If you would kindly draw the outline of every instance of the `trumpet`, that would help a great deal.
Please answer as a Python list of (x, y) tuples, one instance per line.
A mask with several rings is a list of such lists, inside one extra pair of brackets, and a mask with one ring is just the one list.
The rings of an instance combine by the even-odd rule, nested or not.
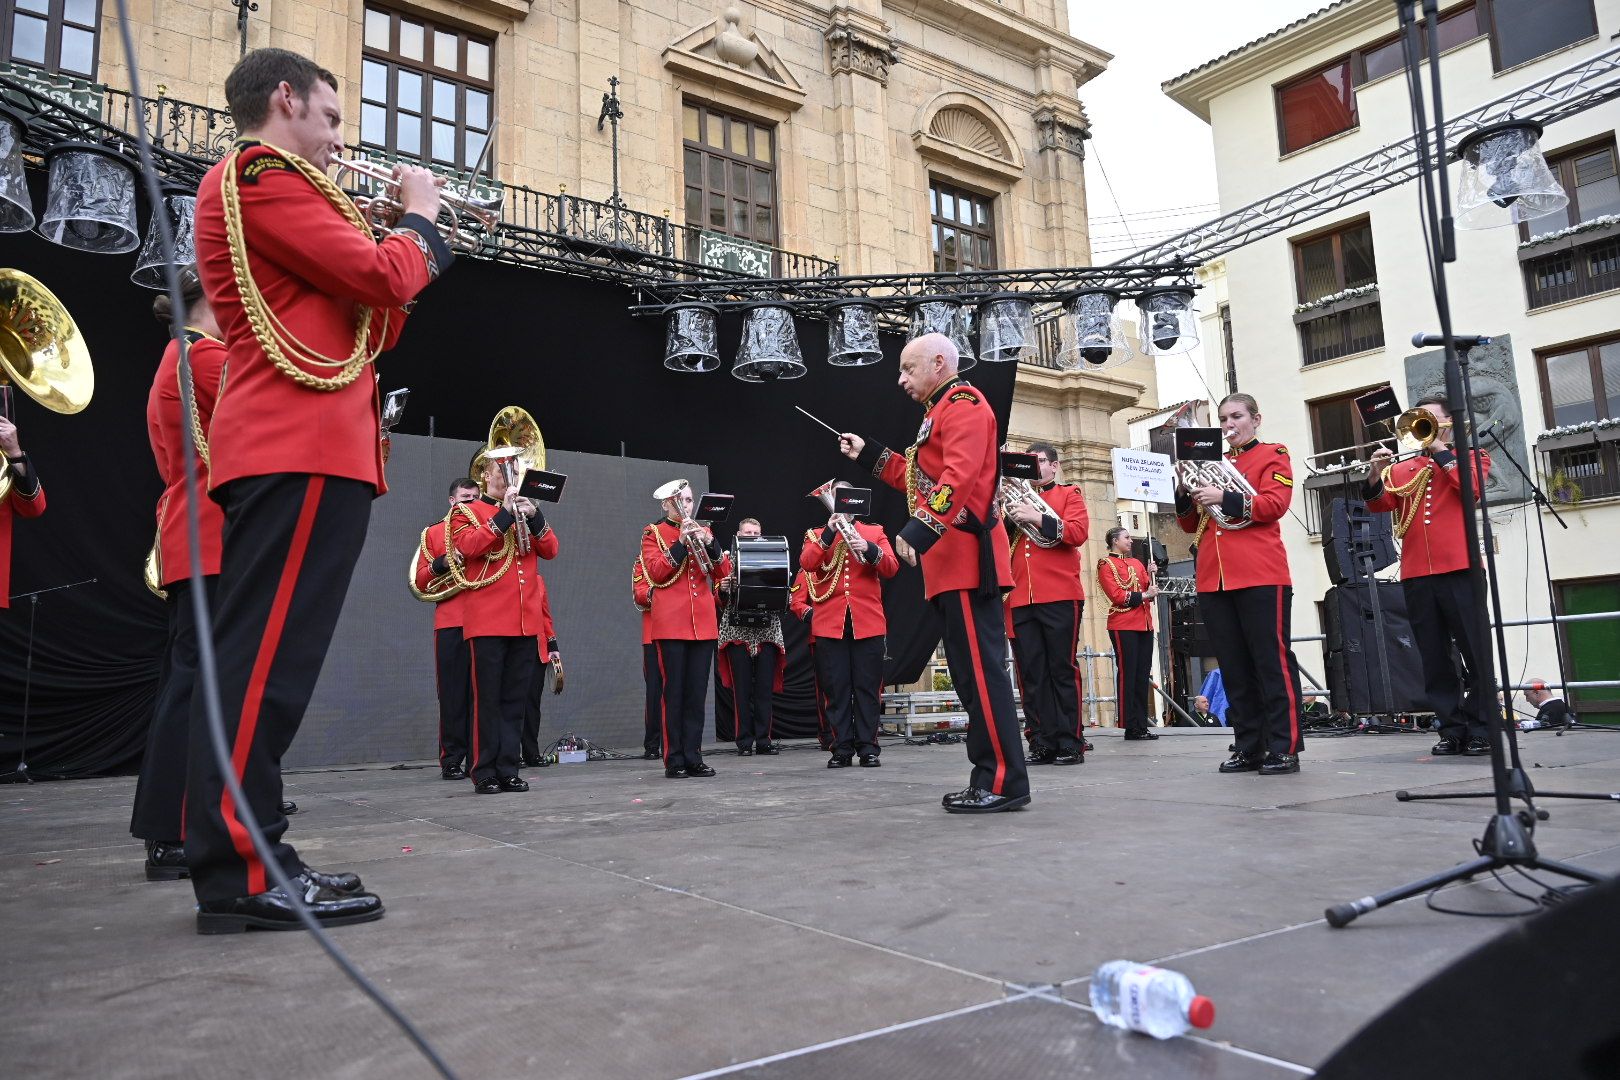
[[(480, 198), (469, 192), (463, 193), (441, 189), (441, 218), (435, 224), (447, 245), (457, 252), (472, 253), (481, 250), (487, 236), (492, 236), (499, 228), (503, 196), (499, 193), (490, 198)], [(391, 167), (363, 160), (335, 159), (332, 165), (362, 178), (368, 185), (380, 190), (378, 194), (353, 196), (358, 209), (379, 239), (395, 232), (405, 207), (399, 198), (400, 185)]]

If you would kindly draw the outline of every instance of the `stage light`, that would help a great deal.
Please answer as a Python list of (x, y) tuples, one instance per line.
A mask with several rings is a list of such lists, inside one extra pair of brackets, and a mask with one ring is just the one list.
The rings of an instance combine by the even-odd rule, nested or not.
[(1017, 293), (993, 296), (979, 305), (979, 317), (980, 353), (984, 360), (991, 362), (1007, 362), (1025, 359), (1035, 354), (1037, 343), (1033, 306), (1029, 300)]
[(1099, 371), (1130, 361), (1134, 356), (1127, 339), (1122, 322), (1116, 313), (1119, 295), (1115, 290), (1097, 289), (1078, 292), (1065, 303), (1069, 325), (1069, 336), (1058, 356), (1059, 369)]
[(849, 299), (834, 302), (827, 307), (828, 325), (828, 361), (830, 365), (849, 367), (866, 366), (883, 360), (879, 338), (876, 306), (863, 300)]
[(167, 213), (174, 242), (175, 257), (172, 265), (179, 269), (196, 262), (194, 230), (195, 195), (180, 187), (166, 185), (162, 190), (162, 206), (154, 211), (131, 278), (132, 283), (151, 289), (163, 290), (167, 288), (165, 272), (169, 263), (165, 258), (158, 223), (158, 213)]
[(38, 230), (47, 239), (62, 246), (91, 253), (112, 254), (133, 250), (140, 242), (136, 219), (134, 166), (128, 159), (106, 148), (89, 144), (68, 142), (53, 147), (45, 153), (49, 168), (46, 209)]
[(684, 373), (705, 373), (715, 370), (720, 364), (717, 345), (718, 309), (711, 305), (696, 303), (673, 305), (668, 312), (665, 367), (671, 370)]
[(909, 341), (930, 333), (940, 333), (950, 338), (957, 348), (959, 355), (958, 372), (965, 372), (978, 362), (970, 341), (970, 315), (962, 302), (954, 299), (931, 298), (915, 300), (911, 303)]
[(35, 222), (31, 198), (26, 181), (22, 159), (23, 134), (27, 126), (21, 116), (0, 106), (0, 233), (24, 232), (32, 228)]
[(1482, 229), (1517, 223), (1561, 211), (1570, 200), (1549, 167), (1539, 145), (1542, 127), (1532, 121), (1508, 121), (1480, 128), (1459, 141), (1453, 155), (1464, 163), (1457, 194), (1458, 213), (1456, 223), (1465, 228)]
[(1197, 313), (1193, 307), (1193, 293), (1190, 289), (1171, 287), (1158, 287), (1143, 291), (1136, 299), (1141, 315), (1141, 349), (1144, 354), (1159, 355), (1191, 351), (1198, 343)]
[(788, 307), (766, 303), (747, 308), (744, 315), (742, 338), (732, 369), (733, 376), (747, 382), (765, 382), (795, 379), (806, 374), (792, 313)]

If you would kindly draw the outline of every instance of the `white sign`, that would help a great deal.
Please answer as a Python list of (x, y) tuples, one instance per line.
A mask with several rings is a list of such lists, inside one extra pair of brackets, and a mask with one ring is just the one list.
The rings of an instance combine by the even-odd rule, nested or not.
[(1151, 502), (1165, 504), (1174, 502), (1175, 476), (1171, 456), (1164, 454), (1118, 448), (1111, 449), (1113, 472), (1117, 499)]

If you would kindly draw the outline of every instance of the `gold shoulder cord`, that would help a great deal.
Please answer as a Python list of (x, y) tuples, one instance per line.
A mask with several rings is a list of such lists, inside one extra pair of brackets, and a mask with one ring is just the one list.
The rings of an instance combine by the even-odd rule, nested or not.
[[(243, 148), (237, 147), (225, 158), (221, 189), (232, 269), (244, 309), (256, 338), (267, 356), (280, 372), (306, 388), (325, 391), (341, 390), (354, 382), (381, 351), (381, 342), (386, 339), (389, 314), (385, 312), (376, 348), (370, 346), (370, 331), (374, 310), (366, 305), (355, 305), (358, 313), (354, 349), (346, 359), (328, 358), (303, 344), (280, 321), (260, 293), (248, 264), (243, 228), (237, 163)], [(370, 239), (373, 233), (354, 204), (328, 177), (298, 155), (261, 143), (295, 167), (359, 231)], [(333, 376), (318, 376), (300, 368), (294, 359), (315, 368), (338, 369)]]
[[(499, 581), (510, 569), (513, 564), (516, 552), (513, 537), (510, 530), (505, 533), (499, 553), (484, 556), (485, 564), (485, 575), (478, 580), (469, 579), (453, 555), (452, 523), (458, 513), (465, 517), (474, 528), (482, 528), (484, 524), (466, 504), (456, 504), (447, 514), (443, 524), (447, 562), (452, 578), (460, 588), (471, 590), (486, 587)], [(488, 571), (489, 565), (498, 559), (502, 560), (498, 569), (492, 575)]]
[[(655, 580), (645, 565), (643, 557), (638, 554), (637, 565), (645, 579), (655, 589), (662, 589), (671, 586), (682, 577), (681, 571), (685, 564), (685, 560), (680, 564), (675, 566), (675, 571), (669, 579), (661, 583)], [(644, 528), (644, 536), (649, 530), (654, 537), (660, 550), (666, 557), (670, 554), (669, 549), (656, 525), (649, 525)]]
[(1402, 539), (1415, 519), (1418, 509), (1422, 502), (1433, 471), (1433, 463), (1429, 460), (1406, 485), (1396, 486), (1391, 483), (1393, 464), (1384, 469), (1380, 478), (1386, 490), (1403, 500), (1403, 509), (1399, 519), (1395, 525), (1394, 534), (1397, 539)]
[[(824, 565), (825, 569), (819, 574), (807, 573), (805, 578), (809, 597), (813, 604), (819, 604), (831, 597), (842, 574), (849, 551), (843, 537), (840, 535), (835, 538), (831, 562)], [(826, 584), (825, 590), (819, 595), (816, 590), (816, 579), (818, 575)]]
[[(199, 457), (206, 468), (211, 466), (208, 441), (201, 420), (194, 383), (190, 409), (190, 419), (195, 447)], [(183, 378), (178, 364), (176, 377), (182, 400), (184, 400)], [(191, 343), (185, 345), (187, 362), (189, 362)], [(209, 340), (218, 341), (210, 335), (203, 334)]]
[[(1122, 579), (1119, 570), (1119, 563), (1124, 560), (1105, 557), (1103, 561), (1108, 565), (1115, 582), (1120, 589), (1127, 594), (1131, 592), (1140, 591), (1142, 587), (1134, 565), (1130, 566), (1129, 583)], [(1127, 612), (1132, 609), (1127, 606), (1115, 606), (1110, 599), (1109, 609), (1110, 614)], [(1208, 520), (1206, 514), (1204, 520)], [(1200, 533), (1202, 529), (1201, 522)]]

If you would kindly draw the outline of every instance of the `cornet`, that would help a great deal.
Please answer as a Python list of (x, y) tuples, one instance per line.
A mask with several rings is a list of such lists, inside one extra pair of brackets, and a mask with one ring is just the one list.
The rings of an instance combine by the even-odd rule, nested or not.
[[(503, 196), (498, 193), (488, 200), (446, 189), (440, 191), (441, 219), (435, 223), (447, 245), (457, 252), (472, 253), (481, 249), (486, 237), (493, 236), (499, 226)], [(399, 198), (400, 185), (391, 167), (362, 160), (335, 159), (332, 165), (355, 174), (381, 189), (380, 195), (354, 195), (356, 206), (379, 239), (393, 233), (405, 209)], [(442, 215), (448, 210), (448, 221)], [(472, 231), (475, 224), (480, 232)]]

